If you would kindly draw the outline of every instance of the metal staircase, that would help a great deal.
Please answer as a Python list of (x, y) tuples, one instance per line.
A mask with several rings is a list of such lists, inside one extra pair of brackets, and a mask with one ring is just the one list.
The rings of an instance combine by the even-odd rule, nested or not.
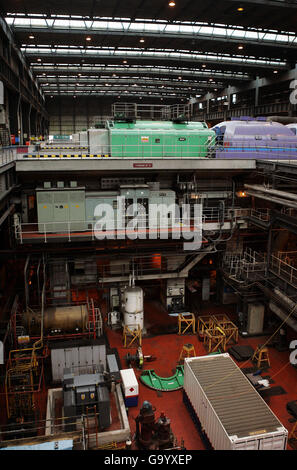
[(99, 337), (102, 336), (103, 332), (103, 324), (101, 312), (99, 308), (94, 306), (94, 301), (95, 300), (91, 299), (88, 301), (89, 323), (88, 321), (89, 332), (94, 334), (93, 335), (94, 339)]
[(96, 405), (90, 407), (86, 407), (86, 433), (87, 449), (93, 448), (97, 448), (98, 446), (98, 423), (97, 410)]

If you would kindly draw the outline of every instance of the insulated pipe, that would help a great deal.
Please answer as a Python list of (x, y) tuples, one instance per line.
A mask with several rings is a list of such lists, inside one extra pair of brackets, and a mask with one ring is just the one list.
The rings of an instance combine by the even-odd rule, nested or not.
[(9, 215), (10, 216), (15, 210), (15, 206), (13, 203), (5, 212), (1, 217), (0, 220), (0, 226), (2, 225)]
[[(294, 315), (297, 311), (297, 304), (280, 291), (277, 287), (272, 290), (264, 286), (260, 282), (256, 282), (256, 284), (269, 299), (269, 306), (272, 311), (282, 320), (286, 323), (296, 331), (297, 331), (297, 323), (296, 318)], [(281, 305), (288, 312), (284, 312), (279, 305)]]
[(292, 309), (296, 307), (296, 303), (294, 301), (284, 294), (276, 287), (274, 290), (274, 291), (283, 301), (287, 303), (290, 308)]
[(247, 190), (247, 194), (254, 196), (258, 198), (266, 200), (270, 202), (274, 202), (274, 203), (297, 209), (297, 200), (295, 204), (293, 201), (289, 201), (270, 196), (267, 194), (266, 196), (262, 194), (251, 190)]
[(297, 195), (295, 194), (289, 193), (282, 191), (277, 190), (272, 188), (266, 188), (263, 186), (257, 185), (253, 185), (245, 184), (244, 187), (253, 190), (258, 191), (269, 194), (272, 194), (276, 196), (283, 197), (286, 199), (290, 199), (295, 200), (297, 201)]
[(286, 322), (293, 330), (297, 332), (297, 321), (291, 317), (287, 318), (288, 316), (289, 315), (284, 312), (272, 302), (269, 302), (269, 307), (281, 320)]
[(273, 121), (278, 122), (284, 124), (286, 124), (297, 123), (297, 117), (281, 116), (271, 116), (267, 117), (266, 121)]

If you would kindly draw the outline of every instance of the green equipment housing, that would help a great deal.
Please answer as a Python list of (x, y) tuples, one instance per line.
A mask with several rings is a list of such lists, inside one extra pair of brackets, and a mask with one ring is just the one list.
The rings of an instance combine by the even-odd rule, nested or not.
[(215, 132), (209, 129), (205, 122), (162, 121), (121, 120), (107, 121), (106, 126), (109, 133), (109, 139), (112, 157), (123, 157), (158, 158), (162, 157), (181, 158), (204, 158), (208, 156), (208, 147), (213, 144), (215, 139)]

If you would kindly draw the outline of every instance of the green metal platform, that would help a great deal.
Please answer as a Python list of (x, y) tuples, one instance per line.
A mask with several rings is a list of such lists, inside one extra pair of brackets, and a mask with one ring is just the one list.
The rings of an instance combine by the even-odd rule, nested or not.
[(184, 383), (184, 366), (182, 365), (177, 366), (175, 374), (173, 376), (166, 378), (160, 377), (152, 370), (147, 370), (143, 371), (140, 377), (141, 382), (146, 386), (152, 389), (160, 391), (174, 391), (182, 388)]

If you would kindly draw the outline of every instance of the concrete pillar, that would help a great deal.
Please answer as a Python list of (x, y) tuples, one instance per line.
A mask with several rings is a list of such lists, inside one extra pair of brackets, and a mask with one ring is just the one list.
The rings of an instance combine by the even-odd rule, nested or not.
[(22, 193), (21, 197), (22, 213), (22, 222), (24, 223), (28, 223), (28, 207), (27, 194)]
[(23, 128), (22, 109), (22, 103), (20, 95), (18, 97), (17, 103), (18, 101), (17, 109), (17, 113), (18, 129), (19, 145), (22, 145), (23, 143)]
[[(291, 102), (291, 100), (290, 99), (288, 110), (288, 116), (292, 117), (297, 115), (297, 105)], [(294, 75), (294, 79), (292, 80), (297, 80), (297, 64), (295, 64)], [(291, 89), (290, 87), (290, 93), (293, 89), (293, 88)]]
[(258, 106), (259, 104), (259, 84), (260, 80), (258, 75), (256, 78), (255, 95), (255, 106)]
[(36, 124), (36, 111), (33, 107), (31, 110), (30, 117), (30, 135), (36, 137), (37, 133)]
[(18, 114), (18, 95), (13, 93), (9, 90), (8, 95), (8, 105), (9, 121), (10, 133), (13, 135), (18, 136), (19, 125)]
[(26, 144), (25, 143), (30, 137), (30, 105), (27, 103), (22, 102), (21, 105), (22, 124), (23, 136), (23, 142), (20, 143)]
[(228, 85), (227, 92), (227, 97), (228, 103), (227, 110), (230, 111), (231, 103), (231, 87), (232, 86)]
[(36, 117), (36, 127), (37, 137), (38, 137), (42, 134), (41, 129), (41, 115), (37, 110)]
[(210, 110), (210, 95), (208, 92), (206, 95), (207, 108), (206, 106), (206, 113), (209, 114)]

